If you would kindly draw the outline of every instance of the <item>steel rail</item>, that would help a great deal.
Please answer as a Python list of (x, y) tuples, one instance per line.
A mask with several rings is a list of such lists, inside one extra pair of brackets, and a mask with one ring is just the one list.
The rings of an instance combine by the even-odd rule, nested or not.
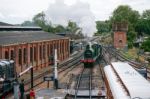
[[(143, 66), (143, 64), (140, 64), (140, 63), (132, 61), (125, 57), (124, 55), (121, 55), (121, 53), (118, 52), (118, 51), (114, 51), (113, 49), (110, 49), (110, 48), (103, 48), (103, 50), (105, 50), (106, 51), (107, 50), (108, 53), (110, 54), (113, 54), (113, 56), (116, 55), (115, 57), (117, 57), (118, 60), (122, 61), (122, 59), (124, 60), (123, 62), (126, 61), (132, 66), (133, 66), (135, 69), (141, 69), (141, 68), (145, 68), (145, 66)], [(147, 77), (148, 79), (150, 79), (150, 68), (146, 68), (147, 69), (147, 74), (148, 76)], [(111, 50), (112, 52), (110, 52)], [(118, 57), (118, 56), (120, 56)], [(123, 58), (121, 59), (121, 58)], [(120, 58), (119, 58), (120, 57)]]
[(92, 99), (92, 69), (90, 70), (89, 81), (89, 95), (90, 99)]
[(75, 89), (75, 99), (77, 99), (78, 90), (80, 85), (81, 80), (83, 73), (85, 70), (85, 68), (83, 68), (79, 76), (78, 77), (77, 83)]
[[(75, 64), (78, 64), (77, 59), (79, 59), (80, 57), (82, 57), (82, 53), (79, 54), (78, 55), (70, 60), (65, 62), (65, 63), (63, 63), (58, 66), (58, 69), (60, 69), (63, 68), (63, 66), (67, 66), (68, 63), (74, 62), (72, 65), (70, 65), (69, 67), (66, 67), (69, 68), (75, 65)], [(33, 78), (34, 81), (37, 80), (45, 76), (45, 75), (48, 75), (50, 72), (52, 72), (52, 70), (48, 70), (42, 73), (41, 73)], [(24, 81), (25, 86), (27, 86), (32, 81), (30, 79)], [(67, 70), (66, 68), (62, 70), (64, 71)], [(34, 85), (34, 87), (40, 84), (39, 84)], [(27, 91), (30, 90), (30, 88), (27, 89)], [(40, 83), (43, 83), (44, 81), (42, 81)], [(79, 60), (78, 60), (79, 61)], [(75, 62), (74, 61), (75, 61)]]
[(124, 88), (128, 95), (129, 96), (130, 96), (130, 92), (129, 91), (120, 77), (114, 68), (110, 61), (107, 61), (109, 60), (105, 58), (103, 59), (107, 62), (106, 63), (110, 65), (113, 71), (117, 77)]

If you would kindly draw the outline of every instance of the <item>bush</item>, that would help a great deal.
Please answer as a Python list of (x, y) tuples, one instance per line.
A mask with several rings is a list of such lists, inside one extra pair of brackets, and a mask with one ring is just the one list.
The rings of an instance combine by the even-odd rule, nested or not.
[(133, 43), (132, 42), (128, 42), (128, 48), (131, 49), (133, 48)]
[(149, 39), (143, 42), (141, 48), (145, 50), (143, 51), (147, 51), (150, 52), (150, 37)]

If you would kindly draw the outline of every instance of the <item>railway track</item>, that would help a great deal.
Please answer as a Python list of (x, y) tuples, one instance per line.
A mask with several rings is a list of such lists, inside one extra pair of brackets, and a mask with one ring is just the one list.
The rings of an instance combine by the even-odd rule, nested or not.
[[(127, 58), (122, 54), (118, 51), (113, 48), (107, 47), (103, 48), (104, 53), (103, 51), (103, 56), (106, 58), (104, 59), (108, 61), (107, 62), (111, 61), (110, 57), (111, 59), (112, 57), (116, 59), (118, 62), (118, 60), (123, 62), (127, 62), (136, 69), (142, 69), (146, 68), (145, 64), (144, 64), (137, 62), (131, 60)], [(147, 78), (150, 79), (150, 68), (147, 68), (147, 76), (148, 74)], [(106, 57), (104, 54), (107, 54)]]
[[(92, 97), (92, 69), (88, 68), (83, 68), (77, 79), (77, 80), (75, 88), (75, 97), (73, 98), (77, 99), (79, 89), (80, 90), (86, 90), (88, 87), (89, 93), (89, 98), (91, 99)], [(88, 77), (85, 77), (86, 76)]]
[[(77, 54), (72, 56), (72, 58), (69, 58), (71, 59), (59, 65), (58, 66), (58, 73), (60, 73), (64, 71), (74, 67), (74, 66), (79, 64), (79, 62), (83, 55), (81, 54), (84, 52), (81, 52)], [(35, 86), (32, 87), (35, 87), (43, 83), (44, 82), (43, 77), (51, 73), (52, 72), (54, 71), (51, 70), (47, 70), (43, 72), (33, 77), (35, 78), (33, 78), (34, 84), (35, 82), (37, 83), (33, 85)], [(25, 86), (28, 86), (29, 88), (26, 89), (26, 91), (29, 91), (30, 90), (29, 83), (30, 85), (31, 81), (30, 79), (24, 81)], [(41, 79), (41, 81), (38, 81), (38, 84), (37, 81), (38, 80)]]

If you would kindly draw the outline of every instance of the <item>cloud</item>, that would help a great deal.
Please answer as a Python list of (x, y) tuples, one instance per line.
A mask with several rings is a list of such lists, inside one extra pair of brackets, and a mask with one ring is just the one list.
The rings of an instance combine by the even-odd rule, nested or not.
[(95, 18), (92, 12), (91, 12), (89, 4), (87, 3), (80, 2), (79, 0), (76, 2), (75, 2), (71, 5), (65, 4), (65, 1), (63, 0), (61, 0), (61, 3), (60, 0), (55, 0), (57, 1), (53, 4), (50, 4), (49, 7), (46, 12), (47, 19), (51, 21), (54, 24), (60, 24), (66, 26), (69, 20), (76, 22), (82, 29), (84, 31), (82, 31), (85, 35), (92, 36), (93, 34), (96, 30)]
[(31, 20), (34, 15), (42, 11), (47, 9), (49, 4), (54, 2), (54, 0), (43, 0), (45, 1), (41, 0), (0, 0), (0, 13), (2, 13), (4, 17), (3, 19), (1, 18), (0, 17), (0, 21), (3, 21), (14, 24), (18, 24), (21, 23), (26, 20)]
[(128, 5), (134, 10), (136, 10), (140, 12), (141, 14), (144, 10), (149, 9), (150, 9), (150, 0), (82, 0), (80, 1), (87, 2), (90, 4), (91, 11), (92, 11), (94, 15), (96, 20), (108, 20), (114, 10), (115, 9), (120, 5)]
[[(15, 24), (16, 23), (20, 23), (26, 20), (31, 20), (34, 15), (42, 11), (46, 11), (48, 7), (49, 6), (53, 6), (51, 7), (49, 8), (55, 8), (50, 10), (56, 10), (60, 8), (58, 8), (53, 7), (55, 6), (59, 7), (58, 4), (59, 2), (60, 7), (65, 9), (72, 9), (75, 11), (65, 10), (60, 10), (59, 13), (60, 13), (60, 11), (66, 11), (63, 16), (59, 16), (58, 17), (62, 19), (61, 21), (63, 21), (60, 23), (64, 23), (67, 21), (65, 21), (66, 19), (63, 20), (64, 15), (65, 16), (70, 13), (72, 17), (68, 16), (67, 18), (74, 19), (75, 19), (80, 22), (79, 17), (80, 16), (74, 13), (82, 14), (83, 17), (84, 12), (79, 13), (80, 8), (76, 8), (79, 7), (81, 7), (81, 11), (82, 10), (86, 11), (86, 7), (89, 11), (89, 13), (92, 13), (92, 18), (94, 15), (96, 21), (97, 20), (104, 20), (109, 19), (109, 15), (110, 17), (114, 9), (118, 7), (120, 5), (130, 5), (133, 10), (138, 10), (141, 14), (143, 10), (150, 9), (150, 0), (64, 0), (66, 1), (62, 0), (0, 0), (0, 21), (3, 21)], [(51, 13), (56, 15), (55, 16), (57, 15), (56, 11), (55, 13)], [(15, 17), (14, 19), (14, 16), (21, 16), (19, 17)], [(58, 18), (56, 18), (55, 21), (57, 21)], [(53, 20), (55, 19), (53, 18), (52, 18)], [(63, 4), (64, 2), (64, 6)], [(26, 18), (25, 16), (26, 14)], [(55, 22), (57, 23), (59, 22)]]
[(0, 18), (4, 18), (3, 14), (1, 12), (0, 14)]

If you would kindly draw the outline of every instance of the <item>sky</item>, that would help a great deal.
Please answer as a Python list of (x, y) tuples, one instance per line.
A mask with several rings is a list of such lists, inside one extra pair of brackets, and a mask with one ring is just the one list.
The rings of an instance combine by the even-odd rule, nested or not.
[(46, 14), (46, 18), (54, 24), (60, 24), (66, 26), (68, 21), (70, 20), (75, 21), (78, 25), (79, 26), (83, 28), (83, 30), (84, 34), (88, 33), (88, 34), (92, 35), (91, 32), (95, 32), (96, 30), (95, 25), (96, 27), (95, 21), (98, 20), (107, 20), (111, 16), (114, 9), (115, 9), (120, 5), (128, 5), (134, 10), (136, 10), (140, 12), (141, 13), (144, 11), (142, 10), (150, 9), (150, 0), (0, 0), (0, 21), (5, 22), (12, 24), (19, 24), (25, 21), (26, 20), (31, 20), (35, 14), (40, 13), (38, 12), (44, 11)]
[[(31, 20), (34, 15), (42, 11), (46, 11), (50, 5), (56, 2), (57, 1), (61, 2), (64, 0), (0, 0), (0, 21), (9, 22), (7, 23), (17, 24), (21, 23), (26, 20)], [(90, 9), (93, 14), (95, 18), (95, 20), (104, 20), (108, 19), (111, 15), (114, 9), (119, 5), (123, 4), (127, 4), (131, 6), (134, 10), (138, 10), (140, 13), (144, 10), (146, 9), (150, 9), (150, 0), (65, 0), (65, 4), (69, 5), (70, 6), (74, 4), (79, 1), (86, 3), (89, 5)]]

